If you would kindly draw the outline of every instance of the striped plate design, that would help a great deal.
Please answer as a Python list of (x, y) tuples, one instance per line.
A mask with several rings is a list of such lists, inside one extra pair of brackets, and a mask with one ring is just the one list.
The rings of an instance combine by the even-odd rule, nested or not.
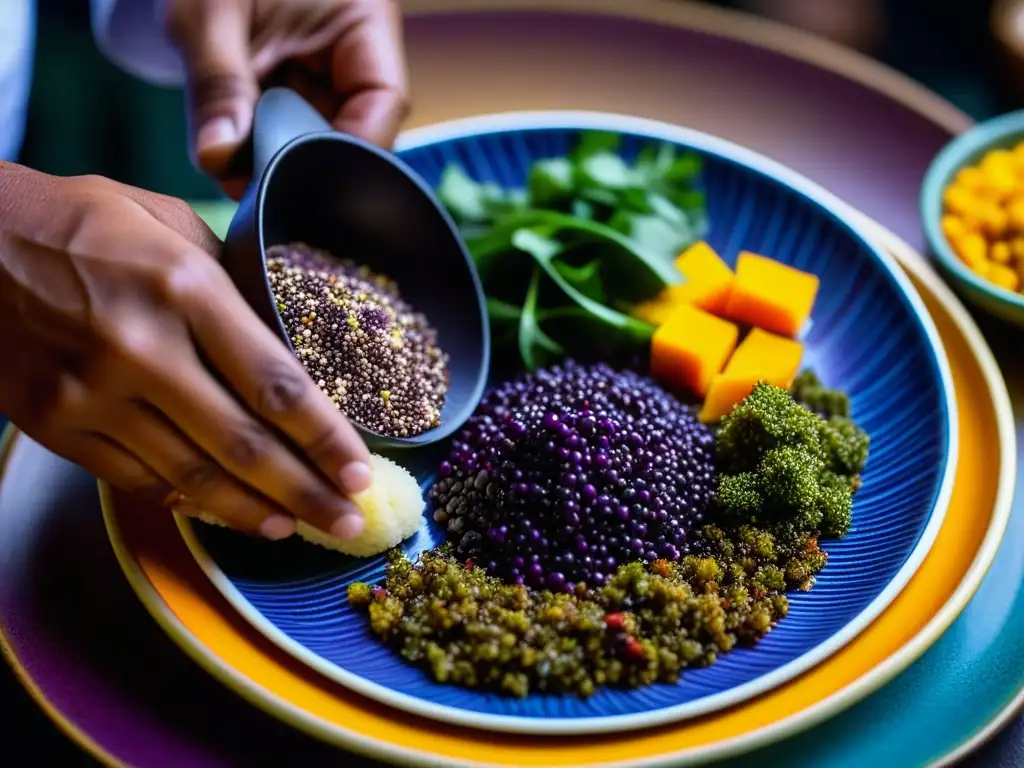
[[(478, 179), (519, 186), (532, 159), (565, 154), (579, 132), (570, 127), (622, 128), (624, 154), (632, 154), (652, 135), (697, 149), (704, 158), (703, 180), (709, 205), (711, 245), (732, 263), (741, 249), (755, 250), (821, 276), (822, 287), (813, 318), (806, 359), (828, 382), (850, 391), (855, 416), (872, 437), (872, 451), (856, 501), (853, 531), (844, 541), (828, 543), (829, 561), (812, 592), (793, 595), (790, 615), (754, 649), (733, 651), (709, 668), (687, 671), (676, 685), (659, 684), (631, 692), (605, 690), (585, 701), (566, 696), (536, 695), (520, 700), (439, 685), (371, 638), (364, 619), (346, 605), (345, 590), (350, 581), (380, 579), (384, 560), (356, 561), (294, 541), (270, 544), (198, 524), (195, 532), (210, 558), (198, 555), (223, 591), (264, 633), (314, 667), (372, 697), (425, 716), (492, 729), (555, 733), (582, 733), (648, 726), (712, 711), (772, 687), (823, 659), (869, 623), (905, 584), (928, 549), (944, 513), (956, 430), (950, 419), (952, 395), (947, 364), (928, 316), (898, 269), (830, 210), (825, 192), (770, 161), (712, 137), (659, 124), (613, 116), (560, 114), (498, 116), (444, 126), (401, 155), (427, 182), (436, 183), (445, 164), (456, 161)], [(426, 524), (404, 549), (412, 555), (442, 541), (433, 523)], [(439, 456), (418, 454), (413, 468), (426, 488)]]

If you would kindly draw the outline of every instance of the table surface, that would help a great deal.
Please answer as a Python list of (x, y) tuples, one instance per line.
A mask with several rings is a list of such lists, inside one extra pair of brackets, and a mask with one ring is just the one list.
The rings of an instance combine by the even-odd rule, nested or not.
[[(966, 119), (951, 108), (913, 88), (901, 78), (861, 59), (805, 37), (718, 14), (705, 17), (702, 10), (693, 10), (694, 19), (710, 19), (711, 25), (733, 22), (733, 28), (722, 31), (749, 39), (764, 30), (760, 44), (777, 49), (801, 50), (805, 59), (815, 59), (821, 66), (856, 77), (878, 93), (863, 98), (897, 99), (934, 118), (937, 135), (966, 126)], [(779, 144), (779, 151), (767, 153), (830, 187), (912, 243), (920, 246), (920, 233), (916, 221), (916, 205), (907, 206), (907, 191), (918, 183), (913, 173), (887, 179), (883, 187), (886, 193), (873, 196), (851, 184), (829, 184), (830, 178), (844, 173), (828, 150), (838, 137), (832, 135), (802, 145), (787, 155), (791, 141)], [(0, 697), (5, 717), (2, 731), (14, 748), (12, 766), (49, 763), (72, 768), (97, 764), (58, 731), (19, 684), (5, 661), (0, 666)], [(459, 71), (440, 54), (454, 42), (469, 46), (477, 19), (471, 13), (440, 29), (442, 19), (428, 16), (409, 19), (407, 35), (415, 93), (438, 90), (440, 82), (455, 83), (473, 74)], [(1012, 768), (1024, 766), (1024, 715), (1020, 716), (995, 738), (961, 763), (964, 768)], [(517, 46), (527, 38), (554, 34), (555, 25), (539, 29), (534, 21), (509, 17), (508, 46)], [(763, 124), (756, 126), (738, 126), (729, 138), (765, 151), (765, 132), (771, 132), (774, 126)], [(656, 28), (646, 26), (637, 32), (645, 35), (645, 54), (655, 58), (643, 70), (657, 72), (656, 57), (660, 47), (672, 46), (671, 34), (660, 40)], [(578, 17), (572, 21), (580, 39), (607, 36), (606, 21)], [(688, 120), (673, 120), (711, 131), (729, 109), (723, 99), (722, 114), (703, 114)], [(601, 0), (561, 0), (559, 6), (584, 5), (619, 14), (618, 4)], [(496, 86), (492, 92), (501, 95), (504, 110), (519, 108), (513, 88)], [(553, 107), (594, 108), (576, 93), (566, 103), (566, 94), (560, 94)], [(766, 119), (785, 125), (787, 118), (785, 106), (776, 104), (765, 111)], [(656, 17), (664, 3), (644, 1), (629, 9)], [(430, 103), (413, 117), (415, 125), (431, 122), (439, 118)], [(406, 5), (423, 6), (453, 6), (452, 0), (424, 0)], [(467, 105), (466, 114), (496, 111), (490, 104)], [(621, 18), (617, 28), (623, 36), (631, 36), (630, 25), (640, 23)], [(538, 2), (504, 0), (502, 4), (536, 8)], [(580, 52), (567, 40), (564, 54), (569, 61)], [(31, 745), (30, 757), (19, 757), (18, 745)], [(659, 115), (646, 108), (645, 116), (672, 119), (674, 114)], [(536, 94), (529, 94), (529, 106), (537, 109)], [(757, 88), (751, 83), (749, 96), (756, 99)], [(252, 720), (262, 726), (265, 716), (260, 715)], [(351, 757), (344, 764), (363, 764)], [(889, 202), (902, 196), (901, 206)], [(500, 58), (501, 49), (490, 52)]]

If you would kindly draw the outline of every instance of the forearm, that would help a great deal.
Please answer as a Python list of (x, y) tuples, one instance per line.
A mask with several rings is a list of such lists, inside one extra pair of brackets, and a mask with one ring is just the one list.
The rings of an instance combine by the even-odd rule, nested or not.
[(92, 26), (97, 45), (112, 62), (131, 74), (155, 85), (176, 86), (184, 84), (184, 70), (178, 53), (165, 34), (163, 25), (165, 0), (91, 0)]

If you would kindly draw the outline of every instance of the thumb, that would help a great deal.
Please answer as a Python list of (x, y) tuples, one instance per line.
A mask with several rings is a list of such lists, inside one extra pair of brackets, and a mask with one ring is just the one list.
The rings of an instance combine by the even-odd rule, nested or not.
[(258, 81), (250, 64), (250, 36), (251, 0), (177, 0), (173, 2), (169, 22), (170, 30), (180, 49), (187, 67), (191, 147), (195, 164), (205, 171), (215, 174), (222, 169), (250, 130), (255, 104), (260, 92)]

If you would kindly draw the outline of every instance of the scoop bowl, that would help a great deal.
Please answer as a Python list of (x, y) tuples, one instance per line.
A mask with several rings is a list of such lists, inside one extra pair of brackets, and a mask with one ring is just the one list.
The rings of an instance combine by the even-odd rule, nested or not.
[(355, 423), (371, 451), (384, 452), (430, 445), (451, 435), (471, 415), (483, 393), (490, 362), (490, 336), (482, 287), (474, 264), (453, 221), (421, 177), (393, 155), (355, 137), (335, 131), (304, 99), (290, 89), (268, 89), (256, 106), (252, 136), (244, 153), (251, 151), (253, 180), (243, 196), (227, 234), (221, 263), (245, 299), (269, 327), (294, 351), (269, 285), (265, 252), (274, 246), (300, 242), (350, 260), (395, 280), (404, 299), (437, 329), (439, 346), (449, 355), (449, 388), (438, 426), (411, 437), (387, 436)]

